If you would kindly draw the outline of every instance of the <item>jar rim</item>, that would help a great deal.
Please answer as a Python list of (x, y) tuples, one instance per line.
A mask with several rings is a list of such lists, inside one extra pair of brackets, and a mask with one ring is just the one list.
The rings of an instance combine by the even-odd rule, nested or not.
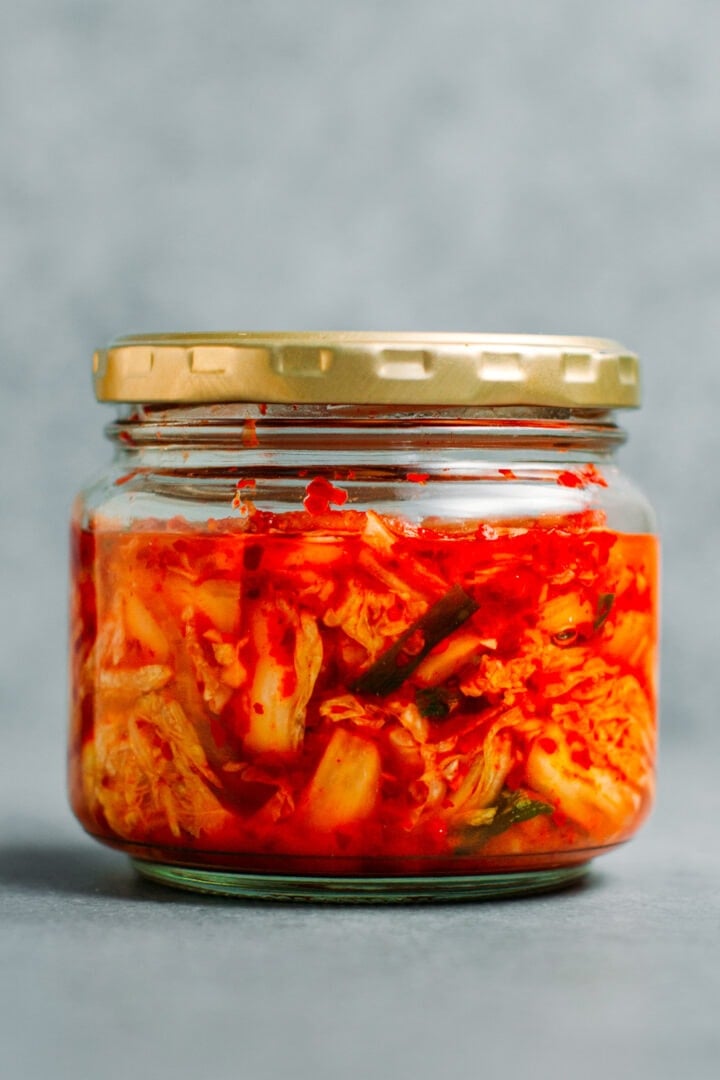
[(637, 407), (640, 403), (639, 362), (637, 356), (615, 341), (591, 337), (512, 334), (394, 332), (237, 332), (139, 334), (120, 337), (93, 355), (93, 371), (96, 396), (102, 402), (147, 403), (255, 402), (276, 403), (519, 406), (606, 408)]

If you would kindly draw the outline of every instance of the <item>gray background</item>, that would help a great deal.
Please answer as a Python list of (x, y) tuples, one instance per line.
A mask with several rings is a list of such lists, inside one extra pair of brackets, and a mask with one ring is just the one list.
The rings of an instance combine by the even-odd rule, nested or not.
[[(720, 239), (720, 7), (712, 0), (583, 3), (579, 0), (397, 0), (361, 3), (26, 0), (0, 4), (0, 378), (3, 453), (0, 548), (2, 741), (0, 763), (0, 1057), (8, 1077), (249, 1076), (474, 1075), (489, 1067), (514, 1075), (716, 1076), (720, 1045), (718, 790), (718, 447)], [(137, 884), (121, 859), (83, 839), (64, 802), (66, 521), (72, 494), (108, 455), (100, 430), (109, 413), (93, 403), (88, 370), (92, 349), (121, 331), (186, 328), (458, 329), (588, 333), (615, 337), (636, 349), (644, 360), (645, 408), (626, 419), (631, 438), (622, 460), (657, 506), (664, 549), (663, 746), (658, 811), (636, 843), (606, 860), (588, 888), (542, 900), (391, 911), (264, 907), (197, 900)]]

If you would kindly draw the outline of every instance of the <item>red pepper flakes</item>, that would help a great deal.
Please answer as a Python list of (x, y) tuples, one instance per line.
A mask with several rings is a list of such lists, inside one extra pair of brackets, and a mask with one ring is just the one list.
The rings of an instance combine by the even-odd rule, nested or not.
[(582, 473), (586, 478), (586, 482), (594, 484), (598, 486), (604, 487), (608, 486), (607, 480), (602, 475), (600, 471), (592, 464), (588, 464), (583, 468)]
[(243, 489), (254, 489), (256, 486), (256, 479), (247, 477), (240, 480), (236, 483), (236, 494), (233, 499), (232, 504), (233, 508), (238, 509), (242, 504), (242, 500), (239, 492)]
[(500, 474), (504, 479), (509, 480), (517, 480), (517, 475), (511, 469), (503, 468), (498, 470)]
[(256, 428), (256, 423), (254, 419), (246, 419), (243, 424), (242, 441), (244, 446), (251, 448), (257, 447), (259, 444)]
[(607, 487), (607, 482), (597, 468), (593, 464), (589, 464), (574, 472), (568, 471), (564, 471), (559, 474), (557, 478), (557, 484), (569, 487), (585, 487), (591, 484), (603, 487)]
[(145, 468), (137, 468), (118, 478), (114, 482), (116, 486), (120, 486), (129, 482), (139, 475), (146, 473), (149, 470)]
[(592, 763), (589, 752), (587, 748), (582, 748), (584, 749), (573, 750), (570, 755), (573, 762), (577, 764), (582, 768), (589, 769)]
[(429, 478), (429, 474), (425, 473), (411, 472), (407, 472), (406, 477), (407, 481), (412, 483), (425, 484)]
[(320, 515), (328, 512), (330, 505), (341, 506), (347, 501), (348, 496), (346, 491), (333, 485), (325, 477), (316, 477), (307, 485), (305, 497), (302, 502), (309, 514)]
[(551, 754), (557, 751), (557, 743), (552, 738), (545, 736), (538, 739), (538, 744), (546, 753)]
[(559, 485), (573, 488), (585, 486), (582, 478), (579, 474), (568, 471), (559, 472), (556, 483)]
[(234, 509), (239, 510), (243, 514), (249, 514), (253, 508), (253, 504), (243, 499), (243, 498), (238, 491), (234, 496), (231, 504)]

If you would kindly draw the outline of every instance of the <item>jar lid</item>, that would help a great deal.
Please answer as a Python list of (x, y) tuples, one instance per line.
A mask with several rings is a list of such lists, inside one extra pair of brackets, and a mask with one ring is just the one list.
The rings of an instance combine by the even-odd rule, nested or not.
[(154, 403), (232, 402), (497, 406), (539, 406), (591, 408), (633, 407), (639, 405), (639, 364), (636, 356), (614, 341), (581, 337), (493, 334), (333, 332), (221, 333), (153, 334), (121, 337), (93, 357), (95, 391), (99, 401)]

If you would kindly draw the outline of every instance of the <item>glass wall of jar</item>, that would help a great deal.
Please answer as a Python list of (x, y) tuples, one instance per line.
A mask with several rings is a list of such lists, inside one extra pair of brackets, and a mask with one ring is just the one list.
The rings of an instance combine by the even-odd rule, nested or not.
[(574, 339), (341, 335), (230, 335), (218, 338), (140, 338), (114, 346), (95, 361), (98, 396), (123, 402), (108, 429), (115, 460), (77, 500), (73, 517), (71, 797), (76, 816), (91, 835), (128, 853), (142, 874), (173, 885), (238, 895), (380, 899), (482, 896), (551, 888), (577, 879), (594, 856), (629, 838), (647, 815), (653, 796), (656, 718), (657, 547), (648, 503), (614, 463), (624, 437), (611, 408), (637, 403), (635, 359), (612, 343)]

